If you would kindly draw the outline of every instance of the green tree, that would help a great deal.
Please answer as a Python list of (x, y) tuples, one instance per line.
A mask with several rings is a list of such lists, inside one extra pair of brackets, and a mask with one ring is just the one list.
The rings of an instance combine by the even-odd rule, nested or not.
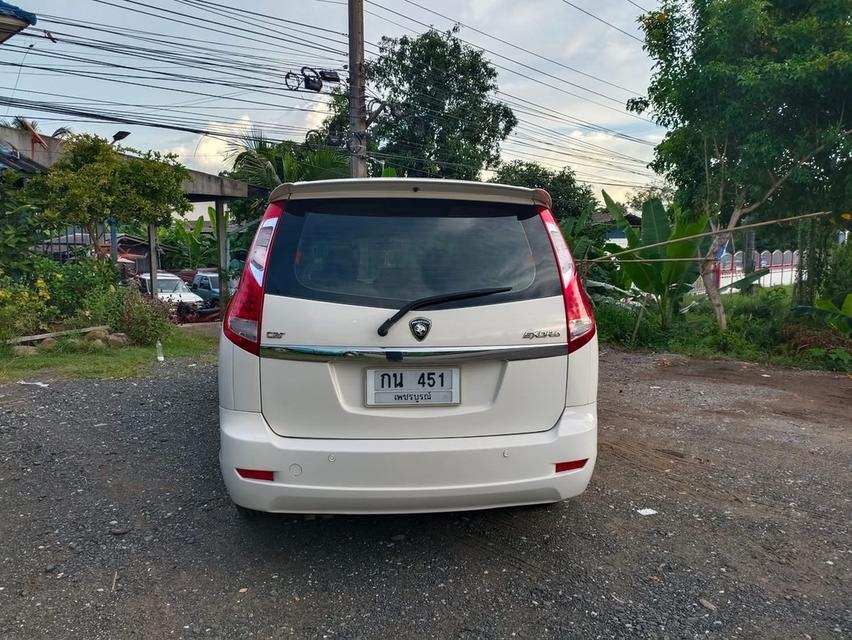
[(576, 257), (581, 258), (594, 248), (603, 245), (606, 232), (606, 225), (593, 224), (592, 215), (597, 206), (591, 187), (578, 181), (573, 171), (568, 166), (556, 172), (534, 162), (516, 160), (499, 166), (490, 182), (533, 188), (543, 188), (551, 195), (553, 202), (552, 211), (560, 225)]
[(667, 184), (661, 187), (653, 186), (636, 189), (626, 194), (624, 204), (628, 209), (641, 212), (643, 207), (644, 203), (652, 199), (658, 199), (667, 207), (673, 203), (675, 194), (672, 187)]
[(98, 225), (112, 218), (122, 223), (167, 224), (173, 212), (182, 213), (192, 208), (183, 193), (183, 183), (188, 174), (173, 155), (154, 152), (140, 153), (130, 149), (118, 149), (101, 137), (86, 134), (70, 136), (65, 142), (62, 156), (45, 175), (33, 179), (31, 187), (44, 206), (45, 215), (56, 223), (78, 225), (84, 228), (93, 240), (96, 252), (101, 252), (97, 243)]
[(23, 177), (11, 170), (2, 170), (0, 174), (0, 273), (16, 275), (28, 270), (33, 258), (32, 248), (45, 236), (45, 230), (39, 219), (37, 208), (33, 207), (26, 195)]
[[(394, 167), (398, 175), (412, 177), (436, 177), (474, 180), (482, 168), (496, 165), (499, 160), (500, 144), (516, 126), (518, 120), (508, 106), (495, 100), (497, 73), (481, 52), (465, 45), (455, 35), (455, 31), (445, 32), (431, 30), (416, 37), (382, 38), (378, 57), (366, 65), (366, 78), (380, 102), (374, 103), (373, 122), (369, 129), (368, 147), (372, 156), (389, 167)], [(330, 104), (332, 113), (323, 125), (326, 132), (345, 134), (348, 129), (348, 99), (339, 91)]]
[(553, 198), (553, 214), (560, 221), (569, 218), (576, 218), (589, 209), (594, 209), (597, 205), (592, 187), (577, 181), (574, 171), (567, 167), (557, 171), (552, 170), (534, 162), (516, 160), (499, 166), (490, 182), (533, 188), (544, 188)]
[(847, 0), (787, 0), (769, 3), (764, 0), (664, 0), (660, 8), (641, 17), (646, 49), (656, 64), (647, 98), (631, 99), (627, 108), (640, 113), (652, 107), (651, 116), (669, 131), (657, 148), (652, 166), (680, 190), (687, 209), (708, 212), (712, 229), (726, 231), (714, 237), (701, 264), (701, 274), (720, 326), (724, 329), (727, 319), (713, 274), (714, 257), (739, 223), (748, 216), (782, 217), (822, 210), (837, 210), (852, 194), (852, 109), (852, 27)]
[[(283, 183), (349, 177), (348, 158), (339, 151), (324, 148), (315, 150), (291, 141), (272, 141), (265, 136), (262, 131), (256, 129), (232, 146), (230, 152), (234, 165), (226, 175), (267, 191), (271, 190)], [(266, 195), (260, 195), (231, 204), (229, 208), (236, 222), (247, 222), (260, 218), (266, 206)]]

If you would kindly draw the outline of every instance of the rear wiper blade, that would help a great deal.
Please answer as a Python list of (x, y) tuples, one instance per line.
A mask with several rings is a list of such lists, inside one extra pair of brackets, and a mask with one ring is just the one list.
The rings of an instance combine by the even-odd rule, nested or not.
[(386, 320), (377, 330), (378, 336), (386, 336), (391, 327), (410, 311), (439, 303), (485, 296), (511, 291), (512, 287), (492, 287), (444, 294), (426, 297), (414, 300), (406, 304), (402, 307), (392, 316)]

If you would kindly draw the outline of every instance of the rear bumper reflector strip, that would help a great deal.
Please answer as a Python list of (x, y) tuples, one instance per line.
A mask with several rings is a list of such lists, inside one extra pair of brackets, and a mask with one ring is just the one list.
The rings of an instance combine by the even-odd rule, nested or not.
[(558, 473), (580, 469), (584, 467), (588, 461), (588, 459), (579, 459), (581, 460), (576, 460), (557, 463), (555, 465), (555, 472)]
[(243, 478), (248, 479), (268, 481), (274, 481), (274, 476), (273, 471), (265, 470), (243, 469), (237, 467), (236, 472)]
[(288, 360), (324, 362), (340, 360), (374, 362), (436, 362), (466, 360), (499, 360), (504, 361), (537, 359), (569, 355), (565, 341), (555, 344), (465, 347), (411, 348), (403, 349), (367, 347), (361, 348), (327, 346), (291, 345), (261, 346), (260, 357)]

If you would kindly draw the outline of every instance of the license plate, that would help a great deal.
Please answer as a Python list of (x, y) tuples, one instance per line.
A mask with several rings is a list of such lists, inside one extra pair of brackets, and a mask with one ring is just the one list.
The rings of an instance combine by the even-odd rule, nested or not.
[(458, 367), (424, 369), (402, 368), (368, 369), (366, 383), (366, 406), (454, 405), (460, 403), (460, 376)]

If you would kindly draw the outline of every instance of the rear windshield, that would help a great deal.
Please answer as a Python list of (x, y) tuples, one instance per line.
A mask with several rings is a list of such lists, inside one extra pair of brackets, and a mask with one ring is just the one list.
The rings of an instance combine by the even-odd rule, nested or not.
[(288, 203), (278, 229), (267, 276), (267, 294), (367, 306), (396, 307), (419, 298), (483, 288), (512, 287), (509, 292), (486, 297), (439, 304), (434, 308), (473, 306), (559, 295), (559, 282), (553, 254), (543, 226), (534, 206), (445, 200), (382, 199), (350, 199), (300, 200)]

